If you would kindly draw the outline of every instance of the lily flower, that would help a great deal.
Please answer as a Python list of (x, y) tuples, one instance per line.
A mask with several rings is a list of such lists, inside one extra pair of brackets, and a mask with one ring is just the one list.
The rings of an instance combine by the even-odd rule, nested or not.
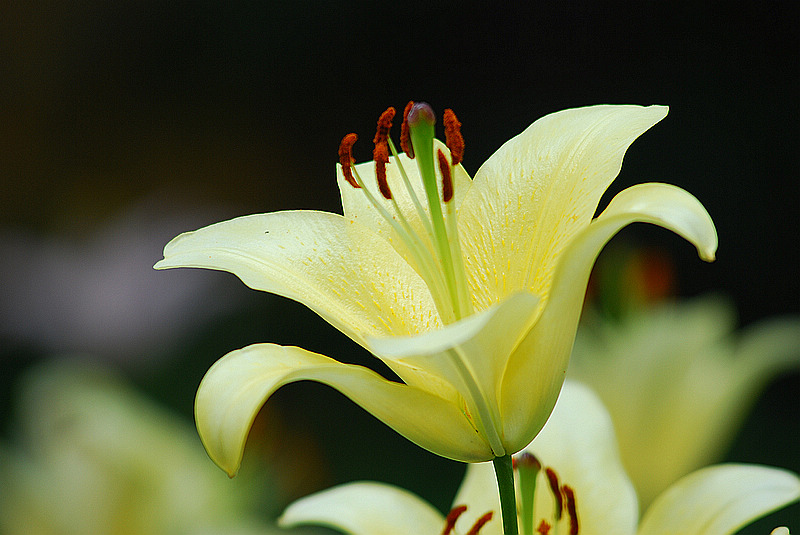
[(13, 442), (0, 443), (0, 531), (6, 534), (60, 535), (69, 534), (163, 535), (275, 535), (279, 529), (260, 520), (262, 509), (271, 504), (263, 500), (265, 484), (248, 476), (233, 485), (206, 460), (191, 425), (140, 394), (118, 377), (93, 362), (82, 363), (67, 359), (53, 359), (27, 372), (21, 385)]
[(638, 306), (615, 321), (596, 313), (587, 315), (578, 331), (568, 375), (591, 386), (598, 394), (611, 414), (616, 429), (623, 461), (644, 506), (679, 478), (701, 467), (722, 460), (749, 410), (770, 380), (785, 371), (800, 368), (800, 318), (791, 316), (765, 319), (736, 332), (736, 310), (731, 302), (719, 296), (706, 297)]
[(591, 267), (602, 246), (619, 230), (633, 221), (650, 222), (672, 230), (693, 243), (704, 260), (712, 261), (718, 242), (712, 220), (697, 199), (678, 187), (654, 183), (637, 185), (620, 192), (597, 218), (592, 219), (600, 199), (621, 168), (623, 156), (632, 141), (668, 114), (666, 106), (597, 106), (566, 110), (541, 118), (494, 153), (471, 179), (460, 164), (464, 146), (456, 116), (448, 109), (444, 115), (446, 144), (434, 139), (434, 115), (429, 105), (410, 103), (405, 109), (399, 154), (388, 134), (395, 109), (390, 108), (379, 118), (373, 162), (352, 165), (353, 133), (343, 139), (337, 176), (345, 215), (315, 211), (288, 211), (245, 216), (180, 235), (168, 243), (156, 268), (196, 267), (230, 271), (252, 288), (285, 296), (304, 304), (385, 363), (403, 382), (389, 380), (368, 369), (294, 347), (258, 343), (227, 354), (210, 368), (198, 389), (195, 412), (199, 434), (211, 458), (230, 475), (236, 474), (251, 422), (270, 394), (288, 382), (308, 380), (329, 384), (414, 443), (444, 457), (471, 463), (506, 457), (526, 446), (546, 422), (562, 385)]
[[(686, 476), (659, 496), (640, 519), (635, 491), (621, 464), (610, 417), (597, 396), (587, 386), (568, 380), (549, 420), (536, 438), (515, 459), (520, 535), (539, 535), (662, 535), (678, 533), (696, 535), (729, 535), (764, 515), (800, 499), (800, 477), (786, 470), (749, 464), (727, 464), (708, 467)], [(447, 517), (415, 494), (394, 486), (375, 482), (348, 483), (308, 496), (290, 504), (278, 521), (283, 528), (311, 524), (328, 526), (351, 535), (405, 535), (409, 533), (424, 535), (501, 535), (497, 486), (490, 463), (468, 464), (465, 477)], [(789, 533), (783, 528), (773, 533)]]

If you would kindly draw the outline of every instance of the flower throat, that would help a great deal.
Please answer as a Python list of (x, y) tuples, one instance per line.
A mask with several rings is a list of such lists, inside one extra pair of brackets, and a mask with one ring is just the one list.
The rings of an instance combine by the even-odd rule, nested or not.
[[(407, 247), (417, 270), (428, 286), (444, 324), (452, 323), (473, 313), (472, 300), (467, 284), (457, 227), (453, 175), (463, 156), (464, 142), (460, 130), (461, 124), (451, 109), (444, 110), (445, 143), (450, 155), (434, 145), (435, 115), (430, 105), (411, 101), (404, 109), (400, 140), (401, 151), (416, 162), (426, 202), (421, 202), (389, 134), (396, 111), (391, 107), (382, 113), (377, 123), (373, 153), (377, 185), (384, 202), (371, 193), (354, 165), (352, 149), (358, 135), (350, 133), (343, 138), (339, 148), (339, 159), (345, 181), (354, 188), (360, 189), (382, 218), (391, 226)], [(387, 180), (387, 165), (391, 165), (390, 153), (393, 157), (405, 189), (424, 230), (420, 234), (409, 222), (410, 214), (406, 214), (399, 206)]]

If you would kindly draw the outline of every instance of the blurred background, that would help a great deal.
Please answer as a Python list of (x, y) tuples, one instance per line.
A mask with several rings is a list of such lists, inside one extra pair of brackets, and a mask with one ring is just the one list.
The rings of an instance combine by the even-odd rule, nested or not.
[[(456, 110), (466, 141), (465, 167), (471, 174), (502, 143), (545, 114), (565, 108), (601, 103), (668, 104), (670, 116), (633, 144), (609, 195), (638, 182), (661, 181), (679, 185), (700, 198), (714, 219), (721, 239), (717, 262), (704, 265), (685, 241), (659, 228), (636, 224), (615, 239), (633, 248), (656, 247), (673, 262), (674, 292), (683, 298), (714, 292), (731, 297), (743, 326), (774, 316), (800, 313), (798, 137), (799, 46), (794, 12), (785, 1), (733, 6), (725, 2), (675, 3), (530, 2), (525, 8), (474, 3), (292, 2), (104, 2), (80, 0), (73, 2), (0, 2), (0, 319), (0, 439), (13, 443), (20, 426), (20, 385), (41, 363), (69, 356), (110, 368), (139, 392), (190, 423), (195, 388), (210, 365), (225, 352), (256, 342), (295, 344), (350, 362), (373, 364), (368, 355), (295, 302), (251, 291), (229, 274), (188, 270), (152, 271), (164, 244), (176, 234), (236, 215), (285, 209), (341, 210), (333, 172), (339, 140), (349, 131), (369, 140), (379, 112), (413, 99)], [(405, 441), (335, 391), (307, 383), (285, 387), (270, 401), (250, 439), (259, 442), (276, 489), (262, 515), (274, 515), (288, 500), (339, 482), (360, 479), (389, 481), (415, 491), (442, 509), (448, 508), (464, 467), (433, 456)], [(798, 397), (800, 377), (796, 369), (769, 383), (725, 459), (777, 465), (800, 472)], [(800, 529), (800, 509), (795, 504), (744, 533), (764, 533), (782, 521)], [(356, 160), (370, 159), (370, 145), (356, 144)]]

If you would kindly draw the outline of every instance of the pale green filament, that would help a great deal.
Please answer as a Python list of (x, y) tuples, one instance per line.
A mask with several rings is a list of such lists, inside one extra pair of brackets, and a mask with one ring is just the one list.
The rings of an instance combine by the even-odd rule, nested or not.
[[(465, 316), (473, 314), (472, 296), (468, 286), (458, 231), (457, 224), (457, 215), (453, 198), (449, 202), (445, 203), (447, 212), (446, 215), (447, 233), (450, 238), (448, 241), (454, 263), (453, 268), (456, 280), (456, 286), (458, 291), (459, 307), (463, 312)], [(451, 174), (454, 174), (454, 170), (451, 165)]]
[(389, 137), (388, 144), (391, 152), (394, 157), (405, 187), (421, 221), (425, 228), (425, 229), (429, 236), (433, 236), (433, 229), (425, 211), (417, 196), (415, 191), (401, 162), (397, 151), (393, 141)]

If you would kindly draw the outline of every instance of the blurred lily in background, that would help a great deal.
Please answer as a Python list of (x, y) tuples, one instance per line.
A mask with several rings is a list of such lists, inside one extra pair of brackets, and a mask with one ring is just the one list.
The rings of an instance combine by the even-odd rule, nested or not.
[(280, 532), (263, 521), (264, 507), (277, 496), (268, 495), (269, 481), (260, 470), (257, 480), (248, 475), (235, 482), (229, 480), (208, 462), (191, 425), (145, 398), (94, 364), (87, 366), (74, 361), (52, 361), (30, 371), (24, 380), (16, 414), (15, 444), (0, 444), (0, 532), (10, 535), (161, 535), (254, 535)]
[[(766, 319), (736, 331), (737, 314), (733, 303), (719, 295), (671, 301), (663, 290), (671, 285), (668, 260), (657, 255), (649, 257), (643, 253), (621, 254), (601, 260), (598, 266), (601, 275), (592, 305), (588, 306), (577, 334), (568, 376), (586, 383), (594, 389), (610, 412), (618, 437), (623, 464), (634, 483), (643, 508), (678, 479), (693, 471), (722, 459), (744, 419), (765, 387), (779, 374), (800, 367), (800, 317), (792, 316)], [(616, 282), (623, 278), (635, 284), (624, 292)]]
[[(233, 311), (247, 299), (247, 295), (231, 282), (199, 272), (174, 276), (152, 273), (152, 255), (157, 255), (165, 240), (187, 224), (197, 223), (227, 210), (211, 206), (172, 206), (168, 211), (151, 197), (139, 203), (87, 235), (41, 234), (9, 228), (0, 229), (0, 246), (4, 253), (0, 267), (0, 340), (46, 354), (78, 352), (99, 360), (113, 361), (136, 373), (144, 365), (156, 366), (163, 363), (185, 339), (207, 322)], [(214, 301), (215, 307), (198, 306), (209, 301)]]
[(714, 226), (702, 205), (686, 191), (664, 184), (642, 184), (621, 191), (598, 217), (592, 220), (601, 197), (620, 170), (624, 153), (636, 138), (667, 115), (666, 106), (598, 106), (566, 110), (541, 118), (490, 156), (471, 181), (459, 162), (463, 146), (453, 112), (444, 114), (446, 145), (434, 140), (432, 109), (413, 105), (407, 115), (411, 143), (397, 156), (388, 134), (394, 110), (382, 114), (375, 140), (376, 162), (353, 166), (351, 149), (356, 137), (346, 136), (340, 151), (339, 183), (345, 216), (308, 210), (245, 216), (180, 235), (168, 244), (156, 268), (195, 267), (232, 271), (251, 287), (302, 302), (384, 362), (403, 382), (391, 381), (363, 367), (348, 364), (295, 347), (258, 344), (227, 354), (210, 369), (198, 390), (195, 409), (198, 429), (211, 458), (231, 476), (237, 471), (251, 422), (267, 398), (285, 383), (302, 380), (320, 381), (337, 389), (416, 444), (447, 458), (471, 462), (505, 458), (523, 448), (539, 431), (551, 412), (563, 381), (591, 267), (599, 251), (616, 232), (632, 222), (643, 221), (669, 228), (695, 244), (702, 259), (712, 260), (718, 243)]
[[(596, 395), (587, 387), (577, 382), (567, 381), (550, 419), (536, 438), (515, 458), (520, 534), (552, 535), (557, 533), (575, 535), (663, 535), (681, 533), (696, 535), (728, 535), (764, 515), (800, 499), (800, 478), (788, 471), (756, 465), (726, 464), (708, 467), (686, 476), (661, 494), (640, 519), (635, 490), (624, 471), (617, 448), (611, 418)], [(465, 478), (456, 496), (450, 514), (445, 516), (419, 497), (395, 486), (371, 482), (348, 483), (303, 498), (288, 506), (278, 523), (287, 527), (311, 524), (329, 526), (351, 535), (406, 535), (410, 533), (456, 535), (501, 535), (497, 486), (491, 463), (468, 464)], [(787, 533), (782, 528), (774, 533)]]

